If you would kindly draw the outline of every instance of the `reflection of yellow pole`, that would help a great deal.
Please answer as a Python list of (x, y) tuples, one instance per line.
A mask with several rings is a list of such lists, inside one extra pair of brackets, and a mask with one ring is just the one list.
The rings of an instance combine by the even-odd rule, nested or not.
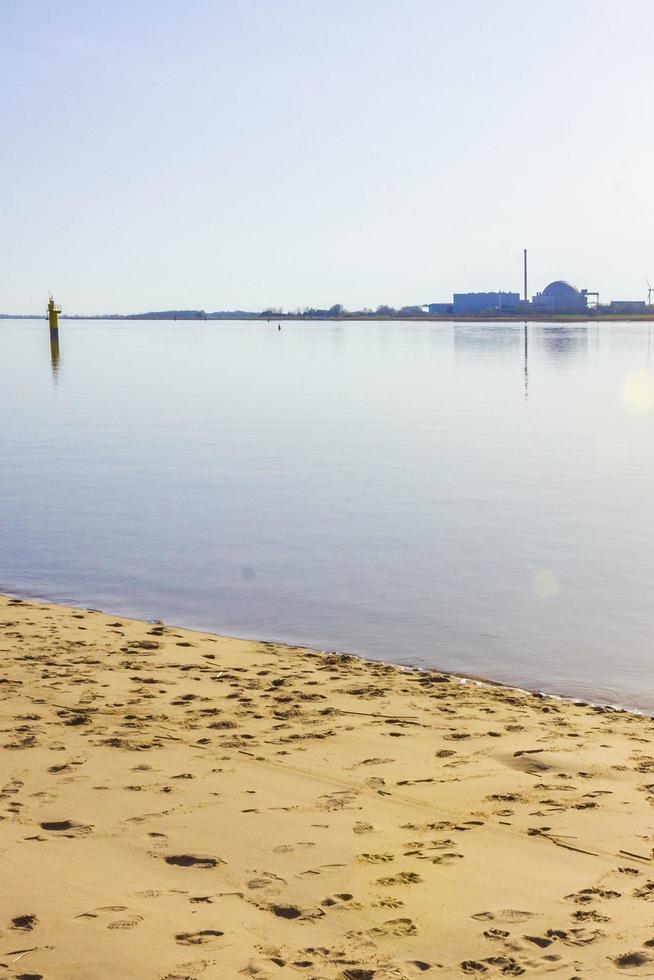
[(59, 367), (60, 358), (59, 339), (58, 328), (54, 328), (50, 327), (50, 341), (51, 363), (53, 375), (57, 375)]
[(47, 310), (50, 330), (58, 330), (58, 315), (62, 310), (55, 305), (52, 295), (50, 295)]

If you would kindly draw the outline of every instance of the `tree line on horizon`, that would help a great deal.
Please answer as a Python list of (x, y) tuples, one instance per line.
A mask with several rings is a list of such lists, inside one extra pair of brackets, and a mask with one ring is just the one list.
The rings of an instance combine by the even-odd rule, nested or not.
[[(303, 317), (321, 319), (348, 317), (384, 317), (425, 315), (425, 308), (420, 306), (408, 306), (397, 308), (383, 304), (374, 309), (368, 307), (357, 310), (348, 310), (343, 304), (337, 303), (328, 308), (307, 307), (284, 311), (282, 307), (269, 307), (261, 311), (229, 310), (208, 312), (195, 309), (174, 309), (136, 313), (117, 313), (87, 314), (63, 313), (60, 319), (85, 319), (174, 320), (239, 319), (253, 319), (279, 317)], [(22, 314), (0, 313), (0, 319), (42, 319), (46, 314)]]

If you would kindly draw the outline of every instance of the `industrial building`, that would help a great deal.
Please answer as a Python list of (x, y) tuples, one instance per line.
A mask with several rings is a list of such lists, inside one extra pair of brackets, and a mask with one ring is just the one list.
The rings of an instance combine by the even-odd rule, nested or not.
[(518, 293), (499, 292), (461, 293), (453, 293), (452, 311), (454, 315), (471, 314), (513, 312), (520, 303), (520, 297)]
[(611, 301), (608, 307), (608, 311), (613, 314), (643, 314), (647, 312), (648, 306), (644, 300), (622, 300), (620, 301)]
[(536, 293), (528, 302), (527, 250), (523, 249), (523, 267), (524, 287), (523, 298), (516, 292), (485, 292), (453, 293), (453, 303), (431, 303), (426, 306), (431, 315), (477, 316), (524, 315), (531, 313), (550, 315), (575, 315), (630, 314), (641, 315), (654, 312), (651, 302), (651, 296), (654, 290), (648, 283), (648, 302), (637, 300), (615, 301), (600, 307), (599, 292), (586, 289), (579, 289), (567, 281), (557, 280), (550, 282), (542, 291)]
[(588, 291), (585, 289), (581, 291), (566, 281), (556, 280), (547, 285), (544, 290), (532, 297), (532, 308), (536, 311), (551, 313), (585, 313), (588, 309)]

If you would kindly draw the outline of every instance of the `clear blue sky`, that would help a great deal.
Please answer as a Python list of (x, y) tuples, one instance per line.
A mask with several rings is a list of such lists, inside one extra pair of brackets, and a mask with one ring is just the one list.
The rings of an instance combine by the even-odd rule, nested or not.
[(0, 0), (0, 311), (40, 310), (50, 289), (68, 311), (89, 312), (194, 307), (213, 309), (274, 306), (407, 304), (449, 299), (453, 290), (521, 289), (521, 249), (530, 249), (530, 294), (554, 278), (566, 278), (610, 298), (645, 298), (645, 278), (654, 281), (653, 179), (654, 169), (654, 2), (648, 0), (21, 0)]

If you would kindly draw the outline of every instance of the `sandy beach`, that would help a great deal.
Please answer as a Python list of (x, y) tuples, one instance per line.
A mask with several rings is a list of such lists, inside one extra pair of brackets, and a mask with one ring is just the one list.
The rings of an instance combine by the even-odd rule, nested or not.
[(652, 718), (452, 678), (293, 647), (225, 638), (89, 611), (1, 597), (0, 750), (0, 976), (52, 980), (219, 978), (381, 980), (440, 976), (558, 974), (562, 977), (654, 976), (654, 759)]

